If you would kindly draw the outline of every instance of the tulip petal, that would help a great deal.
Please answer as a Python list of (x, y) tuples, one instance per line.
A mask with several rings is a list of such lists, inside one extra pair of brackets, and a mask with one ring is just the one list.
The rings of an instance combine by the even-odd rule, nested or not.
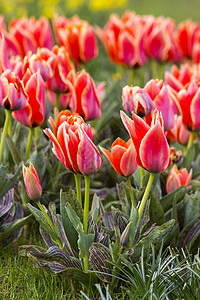
[(120, 166), (120, 168), (124, 176), (129, 176), (134, 173), (137, 169), (136, 157), (136, 153), (133, 145), (130, 145), (129, 149), (124, 153), (121, 159)]
[(192, 100), (190, 108), (191, 117), (193, 126), (192, 125), (192, 129), (195, 130), (193, 131), (200, 130), (200, 119), (199, 115), (200, 109), (200, 88), (199, 88), (196, 93)]
[(81, 173), (85, 175), (92, 175), (90, 174), (95, 173), (98, 171), (102, 164), (102, 159), (99, 152), (94, 144), (81, 127), (78, 129), (79, 139), (80, 137), (80, 142), (78, 146), (77, 160), (79, 168)]
[(159, 122), (157, 122), (153, 127), (152, 126), (141, 142), (140, 148), (139, 151), (139, 155), (142, 163), (145, 169), (152, 173), (162, 172), (164, 170), (168, 167), (170, 156), (170, 152), (168, 144), (165, 136)]

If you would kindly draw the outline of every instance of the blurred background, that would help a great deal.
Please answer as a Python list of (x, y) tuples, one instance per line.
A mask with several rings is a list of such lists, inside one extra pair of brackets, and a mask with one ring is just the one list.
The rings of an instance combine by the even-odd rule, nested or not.
[(67, 17), (70, 17), (76, 13), (82, 18), (87, 20), (92, 24), (104, 25), (108, 19), (110, 13), (115, 12), (121, 16), (126, 9), (133, 10), (138, 14), (153, 14), (157, 16), (161, 15), (167, 17), (171, 17), (178, 23), (183, 20), (190, 19), (198, 23), (200, 19), (200, 0), (194, 0), (190, 1), (186, 0), (164, 0), (160, 1), (156, 0), (14, 0), (2, 0), (0, 3), (0, 14), (5, 16), (6, 23), (8, 22), (14, 17), (20, 18), (24, 16), (34, 16), (38, 18), (43, 15), (51, 19), (54, 14), (63, 15)]

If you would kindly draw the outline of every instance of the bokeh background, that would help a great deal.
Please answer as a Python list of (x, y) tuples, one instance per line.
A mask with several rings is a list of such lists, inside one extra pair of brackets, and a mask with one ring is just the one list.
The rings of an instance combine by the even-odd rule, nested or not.
[(81, 17), (89, 21), (93, 24), (97, 24), (103, 26), (106, 22), (111, 12), (115, 12), (121, 15), (128, 9), (133, 10), (138, 14), (153, 14), (156, 16), (162, 15), (166, 17), (172, 17), (178, 23), (183, 20), (190, 19), (196, 22), (200, 22), (200, 0), (148, 0), (0, 0), (0, 14), (4, 15), (7, 22), (8, 22), (14, 17), (20, 18), (24, 16), (34, 16), (38, 18), (43, 15), (51, 19), (54, 14), (64, 15), (69, 17), (76, 13)]

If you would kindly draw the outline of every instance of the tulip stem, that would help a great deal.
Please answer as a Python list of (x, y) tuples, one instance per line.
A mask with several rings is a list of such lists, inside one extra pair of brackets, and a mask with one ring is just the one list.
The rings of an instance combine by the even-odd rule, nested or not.
[(87, 234), (88, 219), (89, 205), (89, 200), (90, 184), (90, 177), (88, 176), (84, 176), (85, 180), (85, 195), (84, 210), (83, 221), (83, 225), (84, 233)]
[(6, 116), (6, 117), (5, 121), (2, 135), (0, 145), (0, 162), (1, 162), (3, 151), (6, 137), (8, 129), (10, 123), (11, 115), (11, 111), (9, 110), (5, 110)]
[(191, 133), (190, 131), (190, 136), (187, 147), (187, 150), (191, 147), (194, 139), (195, 134), (196, 133), (192, 131)]
[(144, 177), (145, 172), (144, 168), (140, 167), (140, 187), (143, 187), (142, 181), (143, 175)]
[(81, 189), (81, 175), (79, 174), (74, 174), (75, 179), (76, 187), (77, 198), (80, 203), (80, 204), (82, 208), (82, 204)]
[(40, 127), (39, 126), (35, 128), (35, 141), (37, 144), (37, 142), (39, 138), (39, 129)]
[(58, 93), (56, 93), (56, 97), (55, 106), (59, 111), (59, 104), (60, 94)]
[(30, 153), (31, 146), (33, 134), (34, 128), (30, 127), (29, 129), (29, 133), (27, 146), (26, 151), (26, 162), (28, 160)]
[(136, 207), (136, 205), (133, 192), (132, 189), (131, 183), (130, 180), (130, 176), (126, 178), (127, 180), (128, 185), (130, 193), (132, 204), (135, 209)]
[(12, 128), (11, 117), (10, 119), (8, 129), (8, 133), (11, 139), (12, 139)]
[(133, 67), (129, 69), (131, 70), (130, 71), (128, 80), (128, 84), (129, 86), (133, 85), (134, 79), (134, 67)]
[(141, 217), (144, 209), (145, 204), (149, 194), (153, 181), (156, 174), (152, 173), (150, 173), (150, 175), (148, 183), (146, 187), (145, 193), (144, 194), (139, 208), (138, 223), (139, 223)]

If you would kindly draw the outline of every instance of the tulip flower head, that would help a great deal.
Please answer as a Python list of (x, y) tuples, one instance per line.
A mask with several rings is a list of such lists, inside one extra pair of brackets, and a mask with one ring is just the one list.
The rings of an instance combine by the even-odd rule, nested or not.
[(100, 147), (100, 149), (104, 154), (107, 158), (115, 170), (119, 175), (127, 177), (128, 176), (132, 175), (137, 169), (137, 164), (135, 158), (136, 154), (135, 149), (132, 142), (132, 139), (129, 139), (127, 143), (120, 138), (117, 138), (113, 143), (111, 147), (111, 152), (110, 152), (102, 147)]
[(18, 121), (26, 126), (31, 127), (35, 127), (39, 126), (43, 123), (45, 115), (45, 85), (43, 80), (40, 74), (39, 73), (31, 74), (29, 68), (23, 78), (23, 82), (25, 87), (25, 90), (28, 95), (28, 100), (27, 104), (24, 108), (17, 111), (13, 112), (13, 117)]
[(154, 106), (154, 104), (151, 98), (148, 93), (144, 91), (144, 90), (137, 86), (134, 87), (126, 86), (122, 89), (122, 94), (123, 106), (126, 112), (130, 113), (134, 112), (136, 114), (141, 117), (143, 117), (149, 114), (152, 110)]
[(8, 70), (1, 74), (0, 79), (0, 105), (6, 109), (11, 111), (24, 109), (23, 108), (27, 105), (27, 94), (26, 92), (22, 81), (20, 81), (19, 77), (15, 75), (16, 74), (10, 71), (12, 70)]
[(160, 112), (154, 108), (152, 122), (150, 126), (140, 117), (133, 113), (132, 115), (133, 121), (122, 111), (121, 114), (122, 121), (125, 127), (129, 133), (132, 139), (136, 152), (136, 161), (138, 165), (147, 170), (151, 173), (156, 173), (161, 172), (171, 165), (170, 152), (168, 144), (165, 135), (164, 127), (164, 123)]
[(176, 165), (174, 165), (170, 171), (168, 176), (166, 185), (167, 191), (167, 193), (173, 192), (175, 190), (179, 187), (184, 185), (187, 187), (189, 186), (192, 176), (192, 168), (188, 174), (188, 172), (186, 168), (183, 168), (179, 170), (178, 169)]
[(50, 129), (45, 129), (44, 131), (46, 135), (50, 138), (53, 143), (53, 152), (56, 156), (70, 172), (86, 175), (90, 175), (98, 171), (102, 164), (102, 159), (97, 148), (94, 144), (92, 140), (92, 133), (90, 125), (87, 125), (80, 116), (71, 115), (66, 121), (61, 123), (57, 130), (57, 135), (55, 136)]
[(31, 200), (36, 201), (41, 197), (42, 193), (42, 189), (38, 174), (31, 162), (28, 168), (24, 164), (23, 167), (23, 177), (26, 190), (28, 195)]

